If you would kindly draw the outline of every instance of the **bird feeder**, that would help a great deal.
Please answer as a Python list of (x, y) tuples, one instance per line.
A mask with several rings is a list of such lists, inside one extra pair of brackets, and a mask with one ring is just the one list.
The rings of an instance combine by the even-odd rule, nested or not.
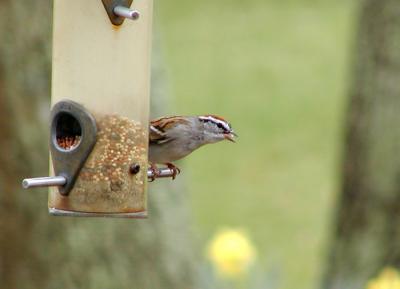
[[(52, 90), (49, 143), (51, 155), (50, 173), (53, 177), (26, 179), (22, 182), (24, 187), (49, 186), (49, 213), (53, 215), (131, 217), (143, 217), (147, 215), (146, 193), (147, 177), (151, 172), (147, 170), (150, 67), (152, 8), (152, 0), (119, 1), (95, 0), (54, 0), (52, 78)], [(161, 172), (161, 176), (167, 176), (169, 172)]]

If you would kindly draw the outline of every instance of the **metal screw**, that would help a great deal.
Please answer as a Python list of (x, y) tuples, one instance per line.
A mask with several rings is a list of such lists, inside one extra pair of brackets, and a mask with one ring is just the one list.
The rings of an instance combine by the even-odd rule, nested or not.
[(140, 17), (140, 13), (136, 10), (133, 10), (129, 8), (122, 6), (116, 6), (115, 8), (114, 6), (113, 13), (115, 14), (122, 17), (131, 19), (132, 20), (136, 20)]
[(130, 173), (135, 175), (136, 174), (140, 171), (140, 165), (136, 163), (133, 163), (135, 164), (130, 165), (129, 170)]

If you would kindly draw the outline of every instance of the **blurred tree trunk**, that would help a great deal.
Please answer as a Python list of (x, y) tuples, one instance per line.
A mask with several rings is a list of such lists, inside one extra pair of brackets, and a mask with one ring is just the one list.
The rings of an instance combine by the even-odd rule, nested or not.
[[(149, 200), (149, 220), (68, 218), (64, 217), (50, 217), (47, 213), (47, 190), (21, 191), (21, 178), (28, 176), (44, 176), (48, 174), (48, 127), (50, 84), (51, 0), (24, 1), (0, 0), (0, 198), (0, 287), (9, 289), (20, 288), (87, 288), (139, 288), (143, 289), (194, 288), (194, 261), (189, 234), (185, 199), (179, 182), (160, 181), (161, 184), (150, 185)], [(155, 87), (152, 99), (157, 98), (157, 106), (152, 108), (159, 113), (162, 109), (162, 104), (166, 102), (164, 90), (159, 88), (162, 77), (159, 68), (160, 61), (155, 60), (157, 67), (153, 71)]]
[(400, 0), (367, 0), (362, 2), (362, 6), (356, 50), (355, 65), (355, 78), (352, 85), (350, 109), (347, 120), (347, 136), (344, 157), (342, 194), (340, 200), (336, 217), (336, 225), (327, 269), (322, 287), (336, 289), (349, 288), (353, 289), (364, 288), (367, 280), (374, 276), (385, 266), (394, 266), (400, 269)]

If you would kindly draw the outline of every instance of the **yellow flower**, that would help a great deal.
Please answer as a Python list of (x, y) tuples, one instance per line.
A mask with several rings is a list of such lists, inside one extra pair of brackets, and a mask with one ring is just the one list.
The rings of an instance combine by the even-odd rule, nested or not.
[(226, 277), (241, 277), (247, 272), (249, 267), (254, 260), (256, 255), (255, 250), (245, 234), (238, 230), (226, 229), (219, 232), (210, 242), (208, 248), (208, 256), (220, 274)]
[(368, 282), (366, 289), (400, 289), (400, 277), (398, 271), (397, 272), (394, 268), (388, 267), (382, 271), (378, 277)]

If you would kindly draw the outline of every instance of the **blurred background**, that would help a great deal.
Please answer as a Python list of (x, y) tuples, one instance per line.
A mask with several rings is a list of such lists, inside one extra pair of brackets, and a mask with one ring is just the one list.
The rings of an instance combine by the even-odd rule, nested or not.
[(338, 190), (338, 171), (343, 140), (343, 119), (349, 80), (350, 54), (354, 39), (357, 20), (357, 1), (233, 1), (202, 1), (198, 2), (162, 1), (156, 3), (156, 29), (159, 33), (172, 99), (168, 114), (218, 114), (228, 119), (239, 136), (237, 144), (223, 143), (203, 148), (185, 159), (183, 174), (186, 178), (187, 186), (185, 193), (189, 194), (196, 232), (201, 244), (205, 244), (210, 237), (222, 227), (242, 228), (251, 236), (258, 253), (258, 265), (273, 276), (279, 288), (312, 288), (317, 285), (325, 259), (330, 222)]
[[(47, 216), (46, 194), (21, 192), (19, 182), (23, 176), (47, 174), (47, 130), (50, 78), (51, 2), (43, 0), (34, 3), (0, 0), (0, 127), (4, 138), (0, 140), (1, 240), (0, 284), (7, 288), (279, 288), (287, 289), (330, 288), (400, 288), (397, 269), (400, 265), (400, 128), (400, 3), (395, 0), (286, 0), (156, 1), (154, 15), (154, 48), (152, 84), (152, 116), (172, 115), (217, 114), (228, 119), (239, 136), (236, 144), (226, 142), (202, 148), (178, 164), (183, 171), (176, 181), (162, 180), (149, 186), (150, 215), (148, 220), (104, 220), (57, 218)], [(22, 22), (29, 15), (31, 26), (23, 27), (10, 23), (10, 19)]]

